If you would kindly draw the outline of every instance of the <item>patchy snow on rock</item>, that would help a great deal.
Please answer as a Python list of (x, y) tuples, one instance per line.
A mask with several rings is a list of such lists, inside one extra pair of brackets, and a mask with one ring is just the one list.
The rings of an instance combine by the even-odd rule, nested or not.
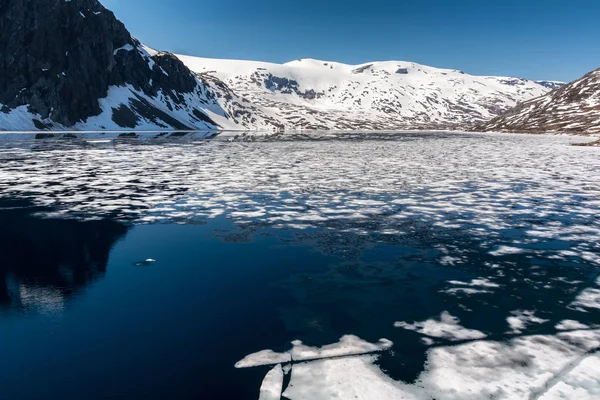
[[(600, 133), (600, 68), (587, 74), (582, 78), (568, 84), (562, 85), (543, 96), (523, 102), (510, 111), (479, 126), (475, 129), (487, 131), (500, 131), (538, 133), (561, 133), (594, 134)], [(553, 84), (543, 85), (550, 88)]]
[(224, 82), (231, 90), (261, 109), (274, 111), (273, 116), (284, 129), (360, 129), (449, 128), (464, 127), (478, 121), (485, 121), (514, 106), (519, 102), (534, 98), (546, 93), (551, 89), (538, 83), (522, 79), (469, 75), (457, 70), (435, 68), (410, 62), (398, 61), (376, 62), (358, 65), (353, 65), (310, 59), (303, 59), (281, 64), (253, 61), (211, 59), (182, 55), (177, 55), (191, 70), (203, 76), (212, 76)]

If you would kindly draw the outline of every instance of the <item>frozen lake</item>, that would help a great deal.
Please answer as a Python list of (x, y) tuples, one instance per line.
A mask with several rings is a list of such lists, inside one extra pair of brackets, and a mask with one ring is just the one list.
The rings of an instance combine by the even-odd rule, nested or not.
[(392, 132), (388, 133), (225, 134), (185, 133), (29, 135), (0, 134), (0, 399), (259, 399), (265, 400), (378, 399), (600, 399), (600, 148), (571, 146), (587, 139), (559, 136)]

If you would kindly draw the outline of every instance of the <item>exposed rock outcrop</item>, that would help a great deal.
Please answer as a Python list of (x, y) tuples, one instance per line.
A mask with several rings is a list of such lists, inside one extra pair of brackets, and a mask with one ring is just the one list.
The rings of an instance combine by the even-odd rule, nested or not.
[[(190, 70), (172, 54), (156, 52), (141, 45), (112, 13), (95, 0), (0, 0), (0, 107), (5, 115), (16, 109), (32, 114), (35, 128), (81, 128), (138, 127), (143, 126), (180, 129), (213, 128), (220, 125), (202, 109), (207, 107), (212, 113), (225, 119), (229, 117), (216, 101), (205, 96), (207, 90)], [(99, 117), (91, 122), (89, 117)]]
[(600, 133), (600, 68), (580, 79), (556, 89), (541, 97), (522, 103), (505, 114), (475, 128), (480, 131), (498, 131), (532, 133), (558, 133), (589, 134)]

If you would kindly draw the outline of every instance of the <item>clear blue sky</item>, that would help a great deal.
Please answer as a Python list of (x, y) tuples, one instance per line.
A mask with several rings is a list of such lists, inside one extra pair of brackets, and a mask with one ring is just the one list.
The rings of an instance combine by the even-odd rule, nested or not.
[(600, 0), (361, 0), (106, 0), (100, 0), (106, 7), (112, 10), (137, 38), (152, 47), (173, 52), (215, 58), (228, 58), (283, 62), (306, 57), (355, 64), (371, 61), (392, 60), (412, 61), (433, 66), (460, 69), (472, 74), (517, 76), (533, 79), (573, 80), (600, 66)]

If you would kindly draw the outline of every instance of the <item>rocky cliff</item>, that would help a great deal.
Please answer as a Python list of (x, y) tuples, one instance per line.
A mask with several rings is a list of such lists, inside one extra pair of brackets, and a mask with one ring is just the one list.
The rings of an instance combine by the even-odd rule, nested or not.
[(184, 129), (213, 128), (223, 125), (234, 125), (229, 116), (209, 94), (207, 89), (190, 70), (171, 54), (152, 51), (133, 38), (122, 23), (96, 0), (0, 0), (0, 110), (0, 128), (8, 129), (47, 128), (139, 128), (144, 127)]

